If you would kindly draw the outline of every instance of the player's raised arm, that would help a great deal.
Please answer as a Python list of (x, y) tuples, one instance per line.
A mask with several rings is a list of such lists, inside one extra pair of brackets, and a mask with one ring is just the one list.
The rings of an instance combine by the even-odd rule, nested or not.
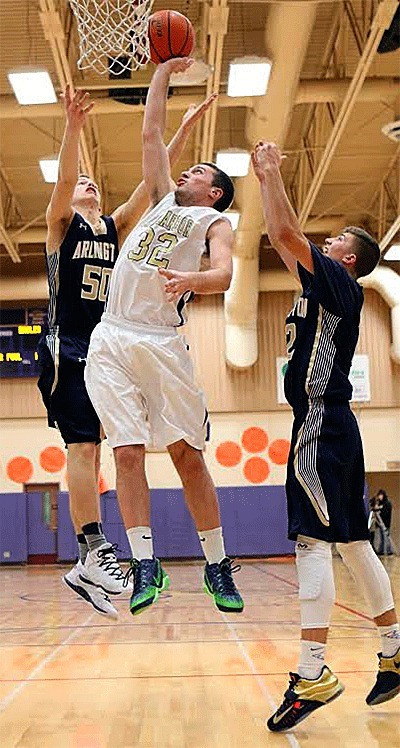
[(290, 203), (285, 190), (280, 170), (282, 155), (278, 147), (273, 143), (258, 142), (252, 154), (252, 164), (256, 175), (260, 183), (263, 209), (270, 241), (291, 273), (297, 277), (297, 260), (308, 270), (313, 272), (313, 263), (310, 247), (307, 239), (302, 232), (296, 215)]
[[(144, 181), (142, 181), (133, 192), (127, 201), (116, 209), (112, 215), (117, 229), (119, 241), (119, 245), (122, 246), (123, 242), (139, 220), (149, 204), (149, 194)], [(184, 115), (181, 123), (177, 131), (171, 140), (167, 147), (168, 156), (171, 167), (178, 161), (183, 152), (189, 137), (192, 132), (195, 125), (210, 107), (218, 94), (213, 94), (197, 105), (191, 105)]]
[(146, 103), (142, 133), (143, 145), (143, 176), (152, 206), (156, 204), (169, 192), (174, 188), (171, 178), (169, 157), (163, 139), (166, 122), (166, 103), (170, 77), (171, 73), (185, 72), (194, 61), (189, 58), (173, 58), (157, 67), (150, 85)]
[(85, 123), (87, 115), (94, 105), (88, 101), (89, 94), (83, 91), (77, 91), (73, 96), (68, 84), (63, 96), (66, 119), (66, 124), (59, 156), (59, 162), (58, 177), (47, 209), (46, 216), (48, 231), (46, 245), (48, 253), (54, 251), (60, 244), (73, 216), (72, 201), (74, 190), (78, 180), (79, 158), (79, 140), (81, 131)]

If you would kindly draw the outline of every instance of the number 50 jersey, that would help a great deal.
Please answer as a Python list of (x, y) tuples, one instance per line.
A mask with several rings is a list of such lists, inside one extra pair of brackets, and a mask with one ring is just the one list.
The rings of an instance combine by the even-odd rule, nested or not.
[(211, 207), (203, 206), (180, 206), (176, 203), (174, 193), (170, 192), (159, 203), (148, 212), (127, 238), (122, 247), (112, 277), (106, 311), (107, 315), (127, 321), (155, 326), (181, 326), (185, 321), (183, 310), (190, 293), (183, 294), (177, 303), (168, 301), (164, 288), (165, 280), (158, 272), (160, 268), (188, 272), (199, 271), (201, 257), (206, 245), (206, 235), (209, 227), (217, 220), (223, 218), (222, 214)]
[(70, 337), (79, 337), (89, 340), (91, 333), (100, 320), (103, 312), (110, 283), (111, 274), (117, 258), (118, 248), (118, 240), (116, 228), (113, 219), (103, 215), (96, 230), (78, 213), (75, 214), (58, 251), (52, 254), (46, 254), (46, 259), (49, 289), (48, 325), (50, 329), (56, 328), (61, 339), (65, 336)]

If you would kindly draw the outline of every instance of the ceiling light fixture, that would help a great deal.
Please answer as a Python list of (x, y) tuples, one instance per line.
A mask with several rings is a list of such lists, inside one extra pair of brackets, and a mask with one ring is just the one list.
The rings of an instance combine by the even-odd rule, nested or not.
[(218, 151), (216, 157), (216, 166), (219, 168), (231, 177), (242, 177), (247, 175), (248, 173), (250, 161), (250, 153), (244, 149), (234, 148), (229, 148), (229, 149)]
[(8, 78), (19, 104), (24, 105), (34, 104), (57, 103), (57, 98), (49, 73), (44, 70), (32, 70), (31, 68), (21, 69), (8, 72)]
[(45, 182), (50, 183), (57, 183), (59, 161), (57, 157), (53, 156), (39, 160), (39, 165), (43, 175)]
[(387, 261), (399, 261), (400, 259), (400, 244), (394, 244), (389, 247), (388, 251), (384, 255), (383, 259)]
[(239, 96), (262, 96), (266, 93), (272, 65), (271, 61), (267, 58), (252, 56), (247, 56), (232, 60), (229, 66), (229, 73), (227, 94), (232, 97)]

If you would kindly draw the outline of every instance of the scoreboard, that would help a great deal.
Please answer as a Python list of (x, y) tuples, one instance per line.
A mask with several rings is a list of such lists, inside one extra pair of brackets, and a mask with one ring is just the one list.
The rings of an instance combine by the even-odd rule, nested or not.
[(38, 362), (37, 344), (46, 320), (47, 310), (42, 308), (26, 309), (4, 309), (0, 310), (0, 377), (38, 377), (40, 373)]

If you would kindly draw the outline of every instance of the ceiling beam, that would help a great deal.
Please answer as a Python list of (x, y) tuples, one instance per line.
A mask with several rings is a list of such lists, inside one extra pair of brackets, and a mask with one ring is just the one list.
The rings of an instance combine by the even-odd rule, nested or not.
[(20, 263), (21, 259), (17, 249), (11, 239), (9, 234), (7, 230), (2, 222), (0, 222), (0, 242), (4, 245), (8, 252), (11, 258), (14, 263)]
[[(335, 102), (342, 102), (352, 79), (312, 79), (301, 81), (295, 99), (295, 105), (304, 104)], [(64, 109), (61, 103), (38, 105), (19, 105), (13, 96), (0, 96), (0, 119), (22, 119), (61, 118), (65, 116)], [(399, 79), (395, 77), (367, 78), (358, 96), (357, 102), (391, 101), (397, 97), (399, 92)], [(142, 114), (144, 110), (144, 104), (124, 104), (113, 99), (104, 97), (95, 99), (95, 106), (89, 117), (97, 115), (132, 114)], [(203, 99), (202, 94), (176, 94), (167, 101), (167, 111), (172, 112), (182, 112), (192, 104), (199, 104)], [(252, 109), (256, 102), (256, 97), (231, 97), (226, 94), (220, 94), (218, 98), (218, 105), (219, 109), (244, 107)], [(109, 86), (90, 85), (84, 86), (75, 86), (89, 91), (103, 90)], [(124, 88), (129, 88), (129, 81), (125, 82)]]
[(388, 245), (400, 230), (400, 215), (398, 215), (390, 227), (382, 238), (379, 244), (380, 249), (381, 253), (385, 250)]
[(359, 98), (360, 92), (376, 52), (378, 46), (385, 31), (389, 27), (398, 6), (398, 0), (382, 0), (378, 6), (376, 13), (371, 25), (369, 36), (353, 77), (343, 101), (329, 138), (315, 172), (306, 196), (300, 211), (299, 218), (301, 226), (304, 227), (318, 194), (337, 147), (353, 110), (355, 104)]
[[(212, 72), (207, 81), (206, 94), (208, 96), (220, 90), (223, 51), (224, 41), (228, 28), (229, 9), (227, 6), (227, 0), (212, 0), (212, 5), (208, 8), (207, 17), (208, 26), (207, 30), (208, 38), (208, 64)], [(212, 161), (213, 157), (217, 116), (219, 100), (217, 99), (207, 111), (202, 121), (202, 129), (201, 160), (206, 161)]]
[[(54, 0), (39, 0), (40, 10), (39, 16), (44, 30), (44, 34), (46, 39), (49, 43), (55, 65), (60, 87), (64, 91), (67, 84), (74, 90), (74, 86), (72, 74), (68, 60), (65, 43), (65, 37), (59, 12), (55, 8)], [(93, 180), (94, 176), (94, 171), (85, 133), (82, 129), (80, 136), (80, 155), (81, 167)]]
[[(5, 226), (5, 215), (3, 203), (3, 199), (2, 190), (0, 186), (0, 243), (3, 243), (9, 254), (14, 263), (22, 262), (17, 248), (9, 234), (9, 233)], [(5, 187), (9, 193), (12, 199), (13, 196), (10, 190), (8, 182), (4, 180), (3, 173), (1, 168), (1, 175), (3, 179)]]

